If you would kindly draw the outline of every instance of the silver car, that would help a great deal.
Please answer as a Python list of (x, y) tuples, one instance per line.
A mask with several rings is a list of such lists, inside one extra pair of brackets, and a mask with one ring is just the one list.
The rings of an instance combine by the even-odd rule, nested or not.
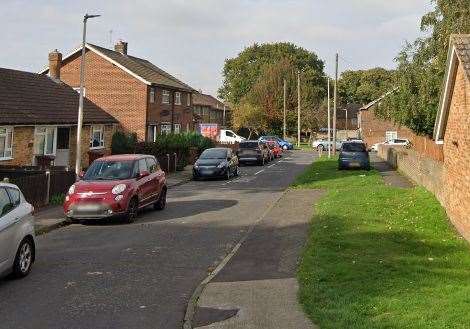
[(16, 185), (5, 183), (0, 183), (0, 276), (12, 273), (17, 277), (25, 277), (30, 271), (35, 258), (35, 238), (34, 227), (33, 206), (26, 201), (22, 193)]

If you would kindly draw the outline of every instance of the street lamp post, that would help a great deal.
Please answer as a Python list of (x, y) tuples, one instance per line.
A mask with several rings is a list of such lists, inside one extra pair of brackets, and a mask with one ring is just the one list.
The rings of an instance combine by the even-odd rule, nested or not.
[(297, 123), (297, 147), (300, 148), (301, 129), (300, 119), (301, 107), (301, 100), (300, 81), (300, 71), (299, 69), (297, 77), (298, 91), (298, 104)]
[(327, 86), (328, 90), (327, 91), (328, 99), (328, 103), (327, 107), (328, 113), (327, 117), (328, 121), (327, 127), (328, 131), (327, 133), (328, 135), (328, 158), (331, 158), (331, 146), (332, 148), (331, 139), (331, 127), (330, 108), (330, 77), (327, 77), (328, 83), (327, 81)]
[(345, 110), (345, 127), (346, 133), (347, 135), (348, 125), (348, 111), (347, 109), (343, 109), (344, 112)]
[(81, 170), (81, 140), (83, 120), (83, 104), (84, 96), (83, 98), (84, 90), (84, 79), (85, 71), (86, 35), (86, 23), (89, 18), (99, 17), (101, 15), (91, 15), (85, 14), (83, 21), (83, 28), (82, 51), (81, 55), (80, 76), (80, 83), (79, 106), (78, 112), (77, 133), (76, 149), (75, 170), (75, 174), (78, 176)]

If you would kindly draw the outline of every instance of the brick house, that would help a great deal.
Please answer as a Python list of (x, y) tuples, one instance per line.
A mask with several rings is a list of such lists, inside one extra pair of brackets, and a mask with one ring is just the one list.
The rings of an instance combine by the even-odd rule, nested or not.
[(358, 130), (358, 115), (360, 111), (361, 105), (359, 104), (350, 103), (342, 106), (337, 109), (336, 124), (336, 128), (340, 130)]
[(361, 137), (369, 147), (374, 144), (383, 142), (391, 139), (402, 138), (406, 138), (410, 139), (414, 135), (412, 131), (406, 127), (395, 124), (394, 122), (382, 119), (376, 116), (375, 112), (381, 105), (381, 101), (388, 95), (386, 94), (381, 97), (360, 108), (358, 115), (358, 124)]
[[(189, 131), (194, 128), (192, 108), (192, 94), (194, 89), (156, 66), (147, 60), (129, 55), (127, 51), (128, 43), (119, 41), (113, 50), (88, 43), (86, 47), (85, 93), (86, 97), (117, 119), (124, 131), (136, 133), (139, 140), (154, 141), (159, 133)], [(60, 57), (55, 65), (60, 67), (62, 81), (74, 88), (79, 88), (81, 53), (81, 46), (63, 58)], [(51, 74), (48, 67), (41, 72)]]
[(434, 141), (443, 146), (442, 197), (442, 201), (450, 218), (459, 231), (470, 241), (470, 34), (465, 35), (451, 35), (446, 71), (434, 131)]
[(221, 126), (227, 126), (229, 119), (229, 109), (224, 103), (220, 101), (216, 98), (208, 94), (203, 94), (202, 92), (198, 92), (193, 94), (193, 108), (195, 120), (199, 123), (215, 123)]
[[(58, 79), (53, 79), (39, 74), (0, 68), (0, 144), (0, 166), (54, 165), (59, 166), (73, 167), (74, 163), (76, 146), (76, 129), (78, 113), (79, 94), (69, 86), (63, 83)], [(111, 138), (117, 126), (117, 120), (92, 102), (84, 98), (84, 106), (82, 144), (82, 166), (88, 166), (90, 160), (110, 152)], [(57, 53), (51, 53), (51, 60), (55, 59)]]

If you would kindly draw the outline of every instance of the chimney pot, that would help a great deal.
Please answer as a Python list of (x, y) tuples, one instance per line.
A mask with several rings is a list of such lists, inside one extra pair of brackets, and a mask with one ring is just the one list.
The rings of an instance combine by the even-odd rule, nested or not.
[(115, 51), (116, 51), (122, 54), (127, 55), (127, 51), (128, 43), (121, 40), (115, 44)]
[(58, 81), (60, 80), (60, 75), (62, 58), (62, 54), (56, 49), (54, 51), (50, 52), (48, 57), (49, 61), (49, 74), (52, 79)]

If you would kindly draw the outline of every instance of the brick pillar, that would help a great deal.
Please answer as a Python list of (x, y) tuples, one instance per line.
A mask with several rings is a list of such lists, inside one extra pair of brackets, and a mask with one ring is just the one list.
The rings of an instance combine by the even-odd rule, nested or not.
[(127, 51), (128, 43), (120, 40), (115, 45), (115, 51), (116, 51), (122, 54), (127, 55)]
[(60, 75), (62, 58), (62, 54), (56, 50), (55, 50), (50, 53), (48, 57), (49, 61), (49, 73), (50, 77), (54, 80), (60, 80)]

